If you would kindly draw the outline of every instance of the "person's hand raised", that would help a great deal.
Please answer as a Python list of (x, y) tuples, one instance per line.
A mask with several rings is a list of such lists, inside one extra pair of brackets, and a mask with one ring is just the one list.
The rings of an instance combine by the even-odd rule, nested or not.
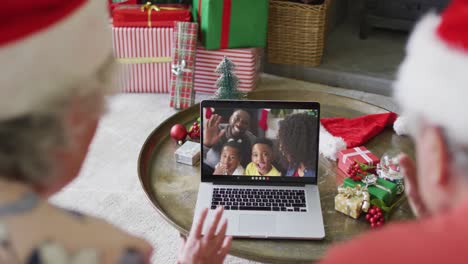
[(221, 116), (217, 115), (218, 114), (213, 114), (210, 119), (208, 119), (205, 125), (203, 132), (203, 143), (206, 147), (210, 147), (217, 143), (220, 139), (225, 133), (226, 131), (225, 129), (221, 130), (219, 129), (219, 125), (221, 121)]
[(208, 209), (203, 210), (198, 220), (193, 225), (188, 238), (183, 240), (178, 259), (178, 264), (192, 263), (197, 264), (205, 263), (222, 264), (231, 246), (232, 241), (232, 237), (226, 236), (227, 224), (227, 220), (224, 220), (218, 232), (217, 232), (223, 211), (222, 206), (216, 209), (214, 218), (205, 236), (202, 236), (202, 231), (205, 219), (208, 213)]
[(404, 175), (405, 185), (405, 192), (408, 198), (410, 206), (414, 214), (418, 217), (422, 217), (428, 215), (429, 213), (426, 207), (421, 198), (419, 191), (418, 185), (417, 170), (415, 165), (413, 161), (406, 155), (402, 155), (399, 160), (400, 166)]

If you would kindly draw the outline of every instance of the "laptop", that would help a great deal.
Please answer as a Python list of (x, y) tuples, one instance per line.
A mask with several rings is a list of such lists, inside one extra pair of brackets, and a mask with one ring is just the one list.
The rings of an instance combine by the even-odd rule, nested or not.
[(238, 101), (216, 100), (205, 100), (200, 103), (201, 129), (201, 179), (195, 211), (196, 219), (204, 208), (210, 208), (203, 230), (203, 234), (207, 233), (208, 225), (214, 217), (215, 209), (220, 206), (225, 207), (223, 217), (228, 219), (227, 235), (250, 238), (313, 239), (323, 239), (325, 234), (318, 185), (319, 128), (320, 106), (317, 102), (260, 101), (244, 100)]

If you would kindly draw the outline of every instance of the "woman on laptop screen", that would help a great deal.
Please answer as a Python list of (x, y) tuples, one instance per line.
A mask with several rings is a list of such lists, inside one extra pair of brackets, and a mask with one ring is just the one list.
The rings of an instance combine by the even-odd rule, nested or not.
[(306, 112), (287, 116), (284, 120), (280, 121), (278, 135), (279, 149), (281, 154), (288, 164), (285, 176), (302, 177), (315, 177), (316, 172), (315, 172), (317, 156), (316, 145), (317, 147), (317, 135), (313, 132), (317, 130), (318, 121), (315, 116)]

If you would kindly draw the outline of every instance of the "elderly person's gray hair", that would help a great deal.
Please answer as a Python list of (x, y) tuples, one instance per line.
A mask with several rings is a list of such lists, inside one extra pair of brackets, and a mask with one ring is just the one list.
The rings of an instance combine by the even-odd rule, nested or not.
[[(104, 95), (114, 87), (113, 74), (115, 70), (114, 59), (110, 57), (92, 77), (79, 83), (74, 87), (64, 88), (62, 93), (57, 95), (41, 105), (33, 112), (7, 120), (0, 120), (0, 178), (6, 178), (10, 180), (19, 181), (35, 186), (45, 186), (53, 182), (56, 176), (54, 171), (55, 161), (51, 154), (53, 149), (68, 148), (73, 148), (75, 143), (70, 141), (70, 133), (75, 133), (83, 128), (70, 126), (65, 117), (73, 99), (80, 98), (79, 110), (89, 116), (89, 120), (92, 120), (102, 113)], [(80, 88), (87, 87), (87, 89)]]

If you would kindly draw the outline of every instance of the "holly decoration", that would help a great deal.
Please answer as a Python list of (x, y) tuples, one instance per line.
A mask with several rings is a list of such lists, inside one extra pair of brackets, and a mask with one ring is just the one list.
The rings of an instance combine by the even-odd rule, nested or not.
[(191, 127), (188, 132), (189, 137), (192, 139), (196, 139), (200, 138), (200, 125), (198, 121), (195, 121)]
[(177, 144), (182, 145), (185, 141), (186, 137), (188, 134), (187, 130), (184, 125), (178, 124), (176, 124), (171, 128), (170, 135), (175, 141), (176, 139)]
[(374, 205), (372, 205), (366, 215), (366, 219), (370, 224), (372, 228), (374, 228), (381, 227), (385, 222), (385, 220), (382, 209)]
[(347, 171), (346, 171), (350, 178), (355, 181), (361, 181), (363, 178), (364, 177), (371, 173), (375, 168), (374, 166), (370, 166), (363, 163), (359, 163), (355, 161), (353, 161), (351, 166), (349, 167)]

